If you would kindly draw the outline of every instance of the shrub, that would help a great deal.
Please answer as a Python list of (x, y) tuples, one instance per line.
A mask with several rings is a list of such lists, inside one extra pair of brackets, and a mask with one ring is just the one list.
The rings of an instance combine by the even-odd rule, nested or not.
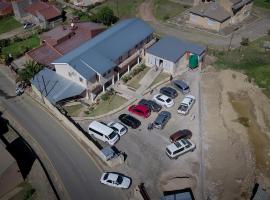
[(4, 39), (0, 40), (0, 47), (5, 47), (9, 45), (10, 45), (11, 41), (10, 39)]
[(246, 37), (242, 38), (242, 41), (239, 43), (243, 46), (248, 46), (249, 44), (249, 38), (244, 38)]
[(123, 82), (126, 83), (132, 78), (130, 75), (126, 75), (122, 77)]
[(163, 20), (165, 21), (169, 19), (170, 17), (167, 13), (164, 17), (163, 15)]
[(107, 91), (106, 93), (102, 94), (100, 98), (104, 101), (106, 101), (110, 99), (110, 95)]

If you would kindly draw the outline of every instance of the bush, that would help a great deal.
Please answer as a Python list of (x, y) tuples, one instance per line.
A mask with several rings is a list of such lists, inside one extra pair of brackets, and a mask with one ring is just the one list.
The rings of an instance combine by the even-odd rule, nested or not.
[(239, 43), (243, 46), (248, 46), (249, 44), (249, 38), (242, 38), (242, 41)]
[(22, 38), (15, 36), (13, 40), (13, 42), (19, 42), (23, 40)]
[(10, 45), (11, 41), (10, 39), (4, 39), (0, 40), (0, 47), (5, 47), (9, 45)]
[(163, 18), (164, 21), (168, 20), (170, 17), (167, 13)]
[(126, 75), (122, 77), (123, 82), (126, 83), (131, 79), (131, 76), (130, 75)]
[(110, 95), (107, 91), (106, 93), (102, 94), (100, 98), (101, 98), (102, 101), (106, 101), (110, 99)]

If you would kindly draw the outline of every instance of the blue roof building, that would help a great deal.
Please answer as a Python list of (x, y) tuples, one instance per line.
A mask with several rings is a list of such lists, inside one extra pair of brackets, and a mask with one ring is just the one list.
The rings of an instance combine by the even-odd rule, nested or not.
[(205, 47), (188, 41), (186, 41), (169, 36), (165, 36), (152, 46), (148, 49), (146, 51), (146, 65), (151, 67), (155, 66), (156, 67), (162, 67), (165, 71), (166, 72), (173, 74), (178, 67), (182, 64), (184, 63), (185, 59), (184, 60), (184, 55), (189, 54), (194, 54), (198, 56), (202, 60), (204, 53), (206, 49)]
[(118, 60), (123, 56), (133, 49), (147, 38), (153, 34), (153, 28), (143, 21), (137, 18), (131, 18), (120, 22), (103, 32), (98, 35), (84, 44), (65, 55), (56, 60), (51, 64), (55, 65), (57, 72), (57, 64), (68, 64), (78, 72), (82, 76), (87, 80), (90, 80), (97, 73), (101, 75), (116, 67), (119, 63)]

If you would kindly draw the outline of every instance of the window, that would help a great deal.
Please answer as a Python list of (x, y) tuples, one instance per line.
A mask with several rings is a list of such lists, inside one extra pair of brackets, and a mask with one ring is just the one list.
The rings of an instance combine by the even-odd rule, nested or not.
[(208, 18), (207, 22), (209, 26), (213, 26), (215, 22), (215, 21), (212, 20)]
[(89, 130), (97, 134), (98, 135), (102, 136), (104, 135), (99, 132), (91, 128), (89, 128)]

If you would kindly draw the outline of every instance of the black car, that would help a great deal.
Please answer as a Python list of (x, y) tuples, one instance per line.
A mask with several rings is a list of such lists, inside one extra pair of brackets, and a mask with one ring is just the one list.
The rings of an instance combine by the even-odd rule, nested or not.
[(127, 114), (121, 114), (118, 118), (121, 122), (128, 126), (132, 127), (134, 129), (138, 128), (141, 124), (141, 122), (139, 120), (132, 116)]
[(163, 129), (164, 127), (171, 117), (171, 113), (167, 111), (162, 111), (162, 113), (161, 111), (155, 120), (154, 123), (154, 127), (158, 129)]
[(162, 108), (163, 107), (155, 102), (156, 101), (150, 100), (142, 99), (137, 103), (140, 105), (144, 105), (148, 107), (148, 109), (149, 109), (154, 112), (159, 112)]
[(171, 98), (176, 98), (178, 95), (177, 91), (174, 89), (170, 87), (163, 87), (160, 89), (160, 93), (167, 96)]

